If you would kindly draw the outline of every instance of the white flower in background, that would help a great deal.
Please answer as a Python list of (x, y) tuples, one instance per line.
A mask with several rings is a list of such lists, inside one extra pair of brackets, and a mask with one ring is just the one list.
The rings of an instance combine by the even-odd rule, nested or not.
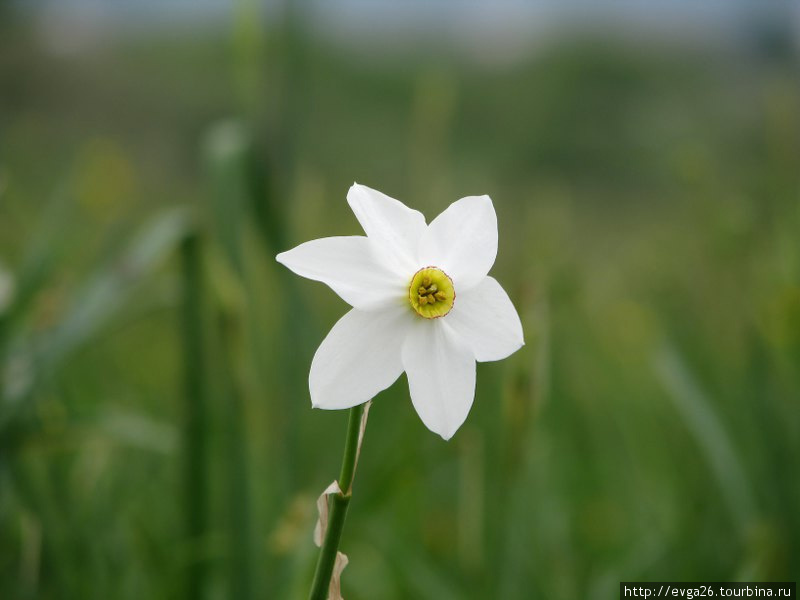
[(498, 281), (487, 275), (496, 258), (498, 239), (497, 222), (493, 204), (488, 196), (466, 197), (452, 204), (427, 226), (423, 215), (398, 201), (362, 185), (353, 184), (346, 199), (367, 235), (315, 239), (277, 256), (277, 260), (300, 276), (325, 283), (354, 308), (338, 321), (317, 350), (310, 369), (309, 384), (313, 407), (328, 409), (346, 409), (368, 401), (406, 372), (412, 403), (426, 427), (448, 440), (465, 420), (474, 400), (476, 363), (503, 359), (524, 345), (522, 327), (515, 308)]

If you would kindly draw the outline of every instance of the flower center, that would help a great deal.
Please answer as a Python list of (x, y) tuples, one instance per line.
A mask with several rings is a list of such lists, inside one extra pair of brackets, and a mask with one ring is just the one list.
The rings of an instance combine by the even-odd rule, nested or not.
[(418, 271), (412, 279), (409, 288), (409, 299), (411, 306), (417, 314), (424, 318), (431, 319), (444, 316), (452, 309), (455, 298), (455, 292), (453, 283), (449, 276), (440, 269), (433, 267), (426, 267)]

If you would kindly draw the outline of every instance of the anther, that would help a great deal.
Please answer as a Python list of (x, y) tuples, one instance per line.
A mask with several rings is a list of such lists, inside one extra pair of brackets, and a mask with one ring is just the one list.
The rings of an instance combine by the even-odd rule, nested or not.
[(436, 267), (425, 267), (417, 272), (412, 279), (408, 292), (410, 305), (418, 315), (427, 319), (432, 319), (445, 316), (452, 309), (455, 298), (455, 292), (451, 279), (440, 269)]

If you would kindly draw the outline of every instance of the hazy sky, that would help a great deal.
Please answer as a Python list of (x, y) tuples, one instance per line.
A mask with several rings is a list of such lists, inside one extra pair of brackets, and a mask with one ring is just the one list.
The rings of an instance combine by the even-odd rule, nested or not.
[[(444, 18), (473, 21), (479, 24), (521, 20), (531, 22), (539, 18), (585, 18), (620, 17), (646, 21), (679, 20), (700, 20), (711, 26), (745, 18), (751, 14), (780, 10), (797, 12), (797, 0), (429, 0), (300, 0), (292, 4), (305, 8), (312, 18), (322, 18), (348, 22), (358, 25), (365, 22), (385, 28), (438, 26), (436, 22)], [(246, 4), (262, 7), (267, 13), (276, 13), (288, 4), (287, 0), (14, 0), (17, 6), (86, 14), (102, 18), (129, 17), (135, 15), (145, 18), (215, 19), (229, 15), (232, 6)]]
[[(472, 43), (491, 44), (501, 53), (512, 54), (537, 43), (546, 43), (549, 34), (571, 28), (598, 28), (649, 39), (661, 37), (670, 40), (710, 42), (735, 36), (769, 20), (787, 28), (796, 41), (800, 30), (800, 0), (415, 0), (294, 0), (293, 5), (301, 8), (308, 25), (317, 33), (350, 45), (377, 44), (387, 47), (408, 45), (410, 38), (448, 39), (469, 49)], [(262, 13), (265, 24), (279, 23), (287, 1), (273, 0), (13, 0), (14, 4), (26, 10), (39, 11), (46, 35), (74, 38), (97, 36), (111, 28), (164, 28), (225, 25), (235, 8), (249, 5)]]

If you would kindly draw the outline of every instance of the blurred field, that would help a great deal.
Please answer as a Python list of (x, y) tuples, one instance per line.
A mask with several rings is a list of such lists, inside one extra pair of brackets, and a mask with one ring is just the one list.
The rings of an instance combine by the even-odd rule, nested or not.
[(498, 211), (501, 249), (493, 274), (508, 290), (523, 319), (527, 345), (507, 361), (479, 365), (477, 399), (466, 424), (448, 444), (426, 430), (411, 407), (405, 377), (373, 402), (342, 549), (351, 558), (342, 583), (347, 599), (615, 599), (620, 580), (797, 580), (800, 569), (800, 105), (796, 54), (765, 34), (728, 49), (633, 44), (602, 37), (567, 38), (516, 62), (483, 65), (443, 48), (395, 55), (335, 46), (293, 24), (263, 30), (244, 15), (221, 31), (168, 30), (111, 39), (69, 54), (49, 49), (29, 21), (0, 8), (0, 307), (0, 598), (304, 598), (314, 566), (314, 499), (338, 473), (347, 415), (311, 410), (307, 389), (308, 367), (316, 347), (347, 306), (323, 285), (295, 278), (273, 261), (275, 253), (315, 237), (361, 233), (344, 199), (353, 180), (375, 187), (423, 211), (429, 219), (460, 196), (489, 193)]

